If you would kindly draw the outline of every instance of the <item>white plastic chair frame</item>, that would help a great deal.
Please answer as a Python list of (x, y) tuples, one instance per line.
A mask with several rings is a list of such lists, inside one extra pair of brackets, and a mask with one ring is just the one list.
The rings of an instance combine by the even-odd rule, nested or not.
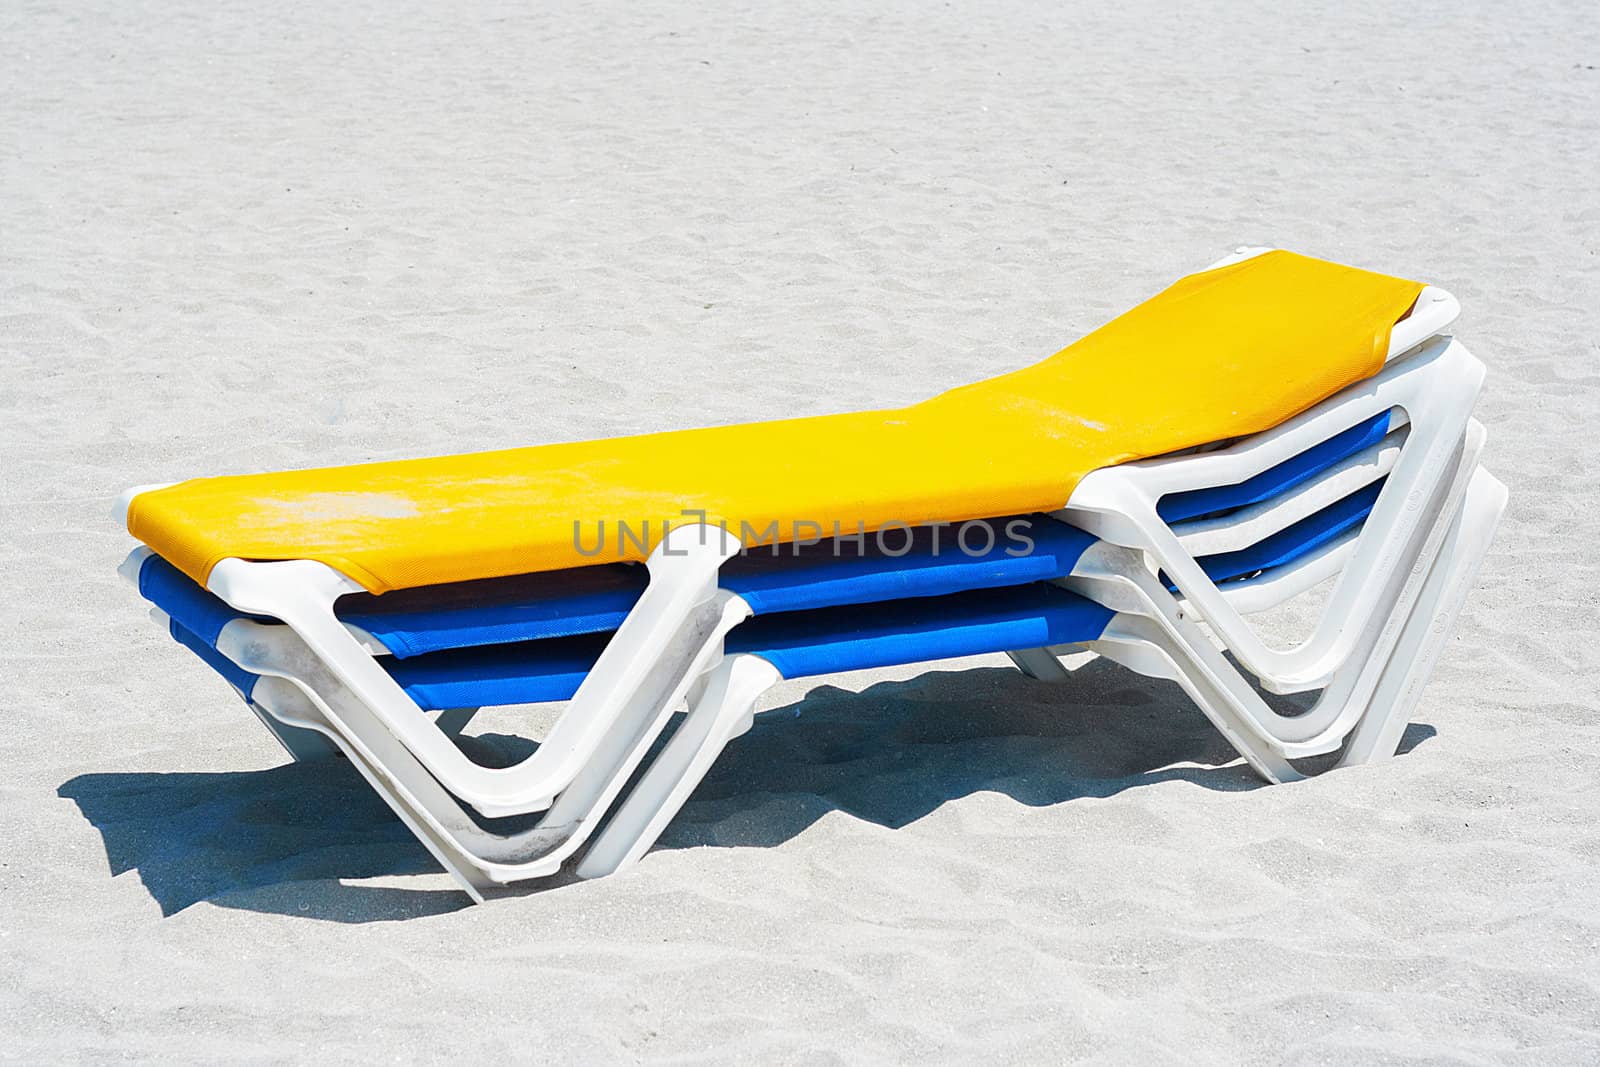
[[(1471, 483), (1466, 502), (1449, 523), (1438, 559), (1423, 569), (1419, 598), (1403, 624), (1390, 627), (1399, 633), (1394, 648), (1407, 659), (1378, 662), (1371, 697), (1347, 742), (1339, 766), (1391, 757), (1474, 578), (1505, 501), (1505, 487), (1469, 462), (1462, 465)], [(725, 658), (711, 675), (702, 697), (606, 825), (577, 866), (578, 877), (595, 879), (636, 863), (665, 829), (729, 741), (752, 726), (756, 700), (782, 677), (773, 664), (754, 654), (737, 654)], [(1188, 660), (1189, 644), (1171, 641), (1163, 627), (1139, 615), (1119, 615), (1111, 622), (1116, 632), (1088, 646), (1143, 673), (1176, 681), (1260, 773), (1265, 768), (1269, 780), (1287, 781), (1300, 776), (1290, 765), (1249, 741), (1233, 701)]]
[[(669, 787), (643, 788), (631, 810), (659, 800), (663, 812), (632, 816), (649, 846), (729, 739), (748, 726), (744, 712), (730, 712), (728, 701), (752, 703), (778, 676), (758, 657), (719, 680), (720, 646), (706, 649), (663, 704), (631, 706), (583, 771), (534, 828), (505, 836), (481, 828), (345, 685), (320, 664), (293, 629), (238, 619), (223, 627), (217, 649), (244, 669), (263, 675), (251, 707), (272, 728), (311, 732), (331, 739), (475, 900), (496, 885), (553, 874), (591, 835), (682, 699), (693, 708), (668, 745), (674, 755), (650, 781), (675, 783)], [(1299, 776), (1268, 737), (1252, 727), (1249, 704), (1261, 700), (1179, 612), (1169, 591), (1154, 583), (1137, 552), (1100, 544), (1084, 554), (1082, 582), (1062, 582), (1090, 595), (1104, 591), (1095, 583), (1134, 581), (1132, 594), (1112, 595), (1116, 609), (1157, 613), (1166, 601), (1166, 631), (1143, 619), (1119, 614), (1100, 641), (1085, 646), (1142, 673), (1177, 681), (1260, 774), (1269, 781), (1287, 781)], [(1040, 677), (1044, 663), (1058, 672), (1057, 650), (1035, 650), (1044, 657), (1031, 672)], [(728, 617), (736, 622), (749, 610), (729, 597)], [(1286, 519), (1261, 530), (1265, 536), (1288, 524)], [(696, 676), (701, 685), (692, 693), (684, 679)], [(591, 872), (608, 861), (601, 858), (588, 867)], [(136, 577), (137, 561), (126, 572)]]
[[(533, 829), (505, 835), (482, 829), (355, 695), (313, 655), (302, 639), (289, 627), (240, 619), (227, 624), (217, 638), (217, 649), (234, 663), (263, 677), (250, 707), (298, 759), (310, 737), (325, 749), (331, 739), (475, 900), (494, 885), (552, 874), (584, 843), (683, 698), (698, 708), (707, 698), (709, 672), (721, 648), (704, 648), (662, 701), (629, 705), (583, 770)], [(1107, 653), (1131, 667), (1182, 683), (1265, 778), (1284, 781), (1294, 772), (1268, 749), (1254, 747), (1248, 730), (1231, 721), (1225, 700), (1208, 699), (1194, 686), (1206, 684), (1178, 667), (1172, 656), (1122, 647), (1138, 641), (1135, 623), (1125, 620), (1100, 643)], [(1268, 536), (1301, 517), (1305, 499), (1329, 497), (1329, 492), (1301, 492), (1282, 508), (1283, 515), (1251, 514), (1240, 521), (1259, 536)], [(1142, 573), (1142, 558), (1124, 549), (1096, 545), (1077, 569), (1091, 575), (1106, 570), (1107, 560)], [(1321, 475), (1319, 483), (1341, 488), (1351, 481), (1352, 469), (1343, 465)], [(134, 582), (150, 549), (132, 552), (122, 572)], [(724, 603), (730, 625), (749, 614), (742, 601), (730, 595)], [(687, 740), (706, 725), (703, 713), (683, 728)], [(1381, 476), (1381, 464), (1373, 463), (1368, 479)], [(1171, 600), (1164, 587), (1149, 595)], [(1053, 667), (1058, 662), (1045, 650), (1039, 650)], [(157, 609), (151, 613), (165, 625), (165, 616)], [(699, 678), (699, 688), (690, 692), (690, 681)]]
[[(1484, 368), (1459, 342), (1438, 337), (1367, 382), (1358, 383), (1285, 424), (1216, 451), (1133, 462), (1090, 472), (1057, 516), (1105, 541), (1146, 552), (1236, 657), (1272, 691), (1294, 692), (1323, 687), (1348, 656), (1380, 606), (1377, 594), (1397, 567), (1410, 565), (1401, 548), (1428, 510), (1427, 499), (1445, 482), (1484, 377)], [(1177, 530), (1158, 516), (1157, 505), (1165, 494), (1241, 482), (1364, 420), (1392, 408), (1403, 414), (1409, 430), (1363, 529), (1382, 535), (1356, 538), (1315, 630), (1302, 644), (1287, 650), (1271, 649), (1203, 570)]]
[[(1167, 601), (1166, 627), (1137, 614), (1118, 614), (1101, 639), (1085, 646), (1139, 672), (1176, 681), (1264, 779), (1280, 783), (1300, 776), (1287, 759), (1333, 749), (1349, 739), (1352, 720), (1360, 730), (1376, 731), (1397, 716), (1403, 729), (1411, 703), (1386, 696), (1395, 686), (1379, 691), (1379, 681), (1397, 677), (1394, 665), (1385, 665), (1377, 636), (1363, 652), (1374, 655), (1341, 673), (1341, 680), (1363, 680), (1362, 698), (1330, 693), (1319, 705), (1344, 710), (1342, 720), (1325, 727), (1329, 738), (1314, 745), (1282, 745), (1260, 723), (1275, 715), (1194, 625), (1178, 616), (1172, 594), (1152, 580), (1137, 553), (1110, 545), (1095, 545), (1081, 569), (1089, 576), (1105, 573), (1121, 582), (1131, 573), (1143, 579), (1118, 606), (1157, 613), (1156, 601)], [(756, 700), (779, 676), (763, 658), (734, 656), (714, 670), (690, 697), (691, 711), (630, 797), (603, 834), (577, 869), (592, 878), (640, 855), (660, 833), (729, 740), (746, 729)], [(1426, 564), (1445, 539), (1445, 525), (1459, 537), (1461, 522), (1446, 505), (1410, 579), (1414, 588), (1434, 590), (1429, 596), (1440, 601), (1443, 589), (1458, 589), (1449, 602), (1458, 608), (1471, 577), (1469, 568), (1483, 552), (1474, 548), (1465, 561), (1455, 548), (1448, 563)], [(1441, 639), (1452, 619), (1431, 611), (1418, 623), (1410, 609), (1415, 597), (1399, 597), (1394, 606), (1395, 621), (1383, 632), (1417, 641), (1418, 630)], [(1458, 462), (1458, 477), (1445, 502), (1458, 502), (1482, 444), (1482, 427), (1473, 426)], [(617, 792), (611, 788), (589, 809), (573, 842), (588, 836)], [(480, 855), (470, 839), (456, 844), (458, 864), (473, 866)], [(485, 872), (495, 882), (530, 876), (534, 866), (514, 871), (503, 867)], [(1054, 655), (1068, 649), (1036, 649), (1059, 671)], [(1492, 521), (1471, 526), (1484, 535), (1494, 529)], [(1294, 514), (1263, 532), (1273, 533), (1294, 520)], [(637, 759), (618, 772), (617, 783), (637, 766)], [(1477, 471), (1478, 482), (1499, 485), (1486, 475)], [(1342, 475), (1336, 470), (1325, 476), (1336, 482)], [(1404, 628), (1397, 624), (1402, 615), (1412, 620)], [(1426, 678), (1426, 663), (1416, 677)]]
[[(740, 598), (717, 587), (717, 569), (742, 546), (724, 529), (696, 524), (673, 529), (647, 561), (651, 579), (637, 604), (621, 625), (539, 749), (513, 768), (489, 768), (474, 762), (456, 746), (447, 733), (425, 716), (375, 659), (369, 644), (338, 621), (333, 606), (341, 596), (362, 591), (363, 586), (323, 563), (307, 560), (260, 562), (228, 558), (214, 565), (205, 587), (240, 612), (276, 618), (289, 626), (311, 652), (447, 790), (487, 817), (501, 817), (545, 810), (580, 773), (628, 709), (669, 707), (681, 684), (694, 685), (692, 666), (750, 611)], [(1390, 355), (1402, 353), (1454, 316), (1455, 301), (1438, 290), (1425, 289), (1414, 312), (1394, 328)], [(122, 519), (135, 495), (154, 486), (131, 489), (118, 502)], [(337, 710), (324, 709), (330, 725), (342, 725)], [(1102, 521), (1102, 511), (1086, 510), (1092, 521)], [(1167, 462), (1205, 460), (1205, 453)], [(1182, 488), (1214, 484), (1196, 481)], [(1218, 481), (1229, 480), (1219, 466)]]
[[(611, 639), (540, 747), (523, 762), (508, 768), (489, 768), (472, 761), (405, 693), (358, 638), (337, 619), (333, 607), (339, 597), (362, 590), (360, 584), (320, 562), (305, 560), (266, 562), (225, 559), (214, 566), (205, 587), (239, 612), (281, 620), (299, 637), (310, 654), (303, 662), (316, 676), (338, 679), (450, 791), (485, 816), (500, 817), (545, 810), (582, 771), (624, 713), (670, 706), (676, 692), (694, 681), (691, 668), (749, 610), (741, 599), (716, 587), (717, 568), (740, 549), (739, 539), (715, 527), (695, 523), (671, 530), (646, 561), (651, 577), (638, 602)], [(218, 650), (247, 670), (282, 676), (266, 649), (218, 642)], [(338, 710), (325, 709), (331, 724), (341, 725)]]
[[(1288, 780), (1281, 769), (1265, 769), (1250, 754), (1267, 752), (1277, 761), (1304, 758), (1336, 750), (1372, 706), (1380, 675), (1391, 660), (1404, 628), (1415, 623), (1417, 605), (1431, 576), (1441, 573), (1437, 560), (1459, 525), (1461, 508), (1475, 479), (1493, 479), (1475, 465), (1484, 434), (1475, 423), (1461, 449), (1455, 478), (1427, 526), (1415, 531), (1404, 567), (1395, 569), (1375, 599), (1382, 625), (1370, 625), (1358, 635), (1354, 654), (1336, 669), (1312, 706), (1298, 715), (1284, 715), (1272, 709), (1187, 612), (1184, 605), (1138, 562), (1137, 552), (1103, 543), (1090, 548), (1073, 575), (1060, 584), (1121, 612), (1091, 649), (1136, 669), (1141, 667), (1128, 661), (1129, 645), (1153, 644), (1180, 658), (1184, 669), (1213, 688), (1212, 702), (1248, 737), (1241, 751), (1267, 780)], [(1152, 625), (1161, 633), (1158, 641), (1149, 631)]]
[[(207, 587), (239, 611), (277, 618), (287, 624), (343, 685), (348, 686), (448, 789), (488, 816), (509, 815), (546, 809), (582, 769), (625, 713), (663, 715), (695, 679), (693, 666), (720, 637), (750, 613), (741, 598), (715, 587), (715, 565), (732, 554), (733, 539), (713, 528), (680, 527), (649, 561), (652, 579), (646, 593), (615, 636), (541, 748), (525, 762), (509, 769), (485, 768), (471, 761), (413, 702), (373, 658), (371, 650), (333, 615), (336, 598), (359, 588), (357, 584), (315, 561), (256, 563), (226, 559), (215, 568)], [(287, 669), (283, 662), (309, 662), (287, 652), (275, 662), (260, 648), (232, 647), (247, 630), (234, 625), (218, 649), (245, 668), (264, 674), (305, 678), (313, 673)], [(1205, 453), (1166, 461), (1178, 467), (1224, 459), (1224, 453)], [(343, 720), (338, 710), (323, 709), (327, 720), (336, 726)]]
[[(587, 839), (682, 700), (686, 683), (679, 681), (672, 701), (659, 708), (642, 702), (633, 705), (535, 826), (508, 834), (480, 827), (468, 812), (379, 721), (371, 709), (323, 665), (289, 627), (237, 619), (224, 627), (217, 642), (218, 649), (245, 669), (261, 675), (250, 698), (250, 707), (274, 733), (314, 737), (342, 752), (468, 894), (480, 903), (491, 889), (515, 881), (552, 875)], [(169, 620), (158, 608), (150, 613), (164, 627)]]
[[(1162, 585), (1142, 553), (1101, 541), (1088, 548), (1061, 585), (1118, 612), (1100, 640), (1086, 647), (1145, 674), (1174, 677), (1165, 659), (1178, 659), (1194, 683), (1211, 687), (1213, 698), (1195, 698), (1260, 776), (1273, 783), (1299, 777), (1286, 761), (1321, 754), (1337, 748), (1368, 705), (1369, 688), (1356, 685), (1364, 670), (1387, 655), (1389, 636), (1409, 616), (1423, 579), (1444, 540), (1473, 475), (1484, 438), (1482, 427), (1472, 421), (1458, 451), (1451, 483), (1444, 492), (1429, 494), (1428, 520), (1415, 528), (1402, 554), (1410, 563), (1392, 576), (1377, 602), (1388, 621), (1363, 633), (1353, 656), (1338, 669), (1312, 709), (1293, 717), (1275, 713), (1197, 623), (1187, 604)], [(1237, 610), (1240, 600), (1248, 601), (1248, 610), (1262, 610), (1286, 602), (1322, 580), (1329, 567), (1347, 558), (1360, 531), (1351, 531), (1335, 543), (1256, 578), (1224, 584), (1221, 593)], [(1383, 475), (1378, 463), (1352, 487), (1350, 471), (1336, 467), (1282, 500), (1281, 513), (1252, 509), (1235, 517), (1252, 532), (1251, 544), (1300, 520), (1306, 497), (1335, 499)], [(1016, 650), (1008, 654), (1023, 672), (1042, 680), (1058, 680), (1067, 676), (1053, 649)], [(1146, 656), (1165, 648), (1153, 666)], [(1226, 528), (1213, 524), (1212, 533), (1225, 536)], [(1150, 635), (1149, 626), (1156, 625), (1160, 635)]]
[[(337, 746), (469, 895), (480, 902), (493, 887), (551, 874), (589, 838), (669, 716), (635, 723), (635, 732), (602, 752), (535, 828), (504, 836), (481, 828), (349, 691), (328, 677), (320, 689), (269, 674), (258, 682), (251, 707), (272, 729), (325, 740)], [(1347, 737), (1340, 767), (1391, 755), (1476, 573), (1506, 496), (1503, 486), (1477, 469), (1462, 513), (1456, 517), (1388, 659), (1361, 673), (1370, 695)], [(627, 865), (647, 851), (731, 738), (747, 729), (756, 699), (779, 678), (770, 664), (756, 656), (734, 656), (706, 675), (689, 714), (608, 829), (577, 869), (581, 877), (595, 877)], [(1169, 612), (1150, 618), (1121, 613), (1099, 642), (1086, 646), (1138, 672), (1177, 682), (1259, 773), (1272, 782), (1299, 777), (1247, 723), (1275, 716), (1190, 622)], [(280, 667), (297, 640), (286, 628), (239, 621), (227, 643), (236, 652), (255, 638)], [(1126, 549), (1098, 545), (1118, 563), (1091, 560), (1086, 570), (1126, 582), (1140, 560)], [(1060, 677), (1067, 673), (1056, 657), (1073, 649), (1035, 650)], [(1172, 597), (1165, 588), (1134, 585), (1152, 604)], [(323, 711), (329, 702), (342, 707), (342, 726), (331, 723)], [(1474, 445), (1462, 456), (1463, 469), (1470, 469), (1478, 449)]]

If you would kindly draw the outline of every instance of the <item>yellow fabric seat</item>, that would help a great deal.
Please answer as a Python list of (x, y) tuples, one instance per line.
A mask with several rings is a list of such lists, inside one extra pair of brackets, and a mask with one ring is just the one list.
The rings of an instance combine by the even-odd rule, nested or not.
[[(1421, 284), (1284, 252), (1190, 276), (1047, 360), (902, 408), (392, 462), (193, 480), (135, 496), (127, 515), (130, 532), (200, 583), (221, 559), (325, 561), (373, 592), (645, 557), (668, 523), (683, 525), (686, 511), (782, 542), (908, 523), (953, 522), (1061, 507), (1082, 475), (1098, 468), (1268, 429), (1382, 367), (1392, 326), (1416, 301)], [(637, 536), (619, 539), (619, 522)]]

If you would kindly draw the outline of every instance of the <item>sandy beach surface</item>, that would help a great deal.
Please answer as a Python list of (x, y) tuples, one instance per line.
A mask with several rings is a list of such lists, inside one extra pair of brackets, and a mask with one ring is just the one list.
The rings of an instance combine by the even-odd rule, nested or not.
[[(0, 666), (0, 1059), (14, 1062), (533, 1059), (754, 1062), (1589, 1063), (1600, 1061), (1600, 464), (1600, 22), (1588, 4), (1337, 4), (1318, 15), (1264, 2), (1110, 6), (845, 4), (473, 5), (198, 3), (43, 4), (17, 0), (0, 8)], [(1465, 306), (1457, 332), (1487, 364), (1485, 463), (1511, 487), (1511, 505), (1477, 590), (1394, 762), (1288, 786), (1260, 788), (1177, 688), (1093, 664), (1061, 688), (1032, 683), (994, 657), (785, 685), (727, 753), (655, 851), (629, 874), (472, 907), (348, 767), (292, 766), (220, 681), (159, 633), (113, 570), (132, 544), (108, 513), (119, 489), (189, 476), (412, 456), (896, 404), (1045, 356), (1187, 272), (1244, 243), (1272, 244), (1445, 285)], [(531, 712), (486, 720), (485, 744), (538, 720)]]

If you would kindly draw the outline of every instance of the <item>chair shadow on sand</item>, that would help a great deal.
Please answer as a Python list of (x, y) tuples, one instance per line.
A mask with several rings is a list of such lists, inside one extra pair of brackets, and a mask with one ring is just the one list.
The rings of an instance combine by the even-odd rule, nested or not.
[[(1178, 687), (1093, 660), (1060, 685), (1038, 683), (1007, 667), (929, 672), (905, 681), (881, 682), (857, 693), (822, 684), (798, 702), (760, 714), (752, 730), (732, 742), (656, 847), (772, 847), (793, 838), (827, 813), (835, 810), (889, 828), (902, 828), (954, 799), (990, 790), (1031, 806), (1055, 805), (1178, 779), (1223, 792), (1253, 789), (1261, 785)], [(112, 874), (135, 870), (166, 916), (197, 902), (350, 923), (395, 920), (453, 911), (468, 904), (456, 890), (343, 884), (331, 892), (304, 893), (304, 883), (438, 872), (431, 857), (347, 763), (334, 761), (219, 773), (97, 773), (75, 776), (58, 788), (101, 833)], [(534, 747), (525, 739), (485, 733), (471, 743), (506, 762), (518, 760)], [(1405, 753), (1436, 733), (1430, 725), (1411, 724), (1399, 748)], [(572, 885), (566, 875), (522, 884), (521, 892)]]

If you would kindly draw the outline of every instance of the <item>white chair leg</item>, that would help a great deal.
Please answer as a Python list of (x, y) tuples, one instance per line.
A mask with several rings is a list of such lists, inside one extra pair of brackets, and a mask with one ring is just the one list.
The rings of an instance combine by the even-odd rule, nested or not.
[(371, 708), (327, 669), (303, 641), (288, 628), (237, 621), (229, 624), (242, 665), (256, 673), (288, 680), (316, 706), (315, 722), (335, 734), (347, 752), (355, 752), (376, 788), (395, 809), (407, 811), (406, 821), (441, 859), (459, 878), (495, 885), (553, 874), (587, 839), (623, 788), (683, 697), (690, 681), (721, 655), (720, 643), (702, 649), (686, 666), (671, 657), (650, 667), (649, 688), (669, 694), (662, 702), (635, 701), (625, 707), (572, 782), (559, 795), (535, 827), (512, 834), (497, 834), (477, 826), (458, 800), (439, 783), (410, 749), (385, 728)]
[[(1109, 542), (1147, 550), (1246, 670), (1283, 693), (1318, 688), (1352, 655), (1355, 644), (1385, 617), (1384, 596), (1396, 568), (1407, 567), (1417, 527), (1438, 524), (1440, 499), (1460, 461), (1460, 446), (1483, 375), (1483, 366), (1456, 341), (1440, 338), (1413, 358), (1277, 427), (1221, 450), (1193, 456), (1169, 457), (1102, 468), (1081, 480), (1059, 517)], [(1355, 419), (1395, 407), (1403, 408), (1410, 423), (1406, 443), (1347, 559), (1310, 637), (1289, 649), (1274, 649), (1242, 615), (1240, 609), (1184, 549), (1175, 532), (1160, 517), (1157, 504), (1163, 494), (1203, 484), (1224, 484), (1257, 474)]]
[(295, 684), (284, 678), (264, 677), (257, 684), (253, 709), (260, 717), (282, 723), (286, 728), (322, 735), (342, 752), (376, 792), (475, 903), (484, 903), (485, 893), (496, 886), (450, 836), (422, 815), (391, 773), (376, 768), (359, 748), (346, 742), (338, 731), (331, 726), (312, 700)]
[(1432, 570), (1372, 698), (1371, 708), (1353, 730), (1338, 763), (1340, 767), (1386, 760), (1393, 757), (1407, 724), (1457, 619), (1490, 544), (1507, 499), (1505, 486), (1481, 468), (1475, 473), (1467, 499)]
[(782, 677), (768, 661), (754, 655), (736, 655), (725, 660), (711, 676), (701, 698), (607, 824), (576, 868), (579, 877), (589, 879), (611, 874), (638, 861), (676, 815), (728, 742), (751, 727), (756, 700)]
[[(478, 765), (434, 725), (364, 645), (337, 617), (333, 607), (340, 596), (359, 590), (359, 584), (322, 563), (309, 560), (270, 561), (222, 560), (211, 568), (205, 587), (242, 614), (278, 619), (293, 629), (319, 660), (321, 669), (358, 696), (380, 721), (452, 792), (481, 813), (493, 817), (520, 815), (547, 809), (582, 769), (593, 751), (630, 705), (667, 703), (668, 693), (647, 688), (661, 677), (656, 666), (668, 661), (686, 669), (750, 611), (740, 598), (716, 586), (718, 567), (740, 548), (739, 540), (720, 528), (696, 524), (672, 528), (646, 561), (651, 579), (536, 752), (512, 768)], [(224, 626), (215, 643), (219, 652), (238, 663), (249, 657), (252, 634), (239, 619)]]
[(1382, 624), (1370, 626), (1352, 641), (1352, 655), (1332, 673), (1314, 707), (1299, 716), (1285, 717), (1270, 709), (1232, 663), (1225, 659), (1191, 619), (1192, 606), (1174, 599), (1145, 566), (1140, 554), (1101, 542), (1084, 553), (1073, 576), (1059, 583), (1126, 615), (1144, 616), (1157, 623), (1171, 647), (1168, 652), (1185, 671), (1204, 680), (1231, 707), (1230, 718), (1255, 739), (1288, 760), (1337, 751), (1372, 705), (1372, 694), (1383, 671), (1393, 658), (1395, 642), (1408, 621), (1432, 563), (1437, 558), (1466, 497), (1482, 442), (1482, 428), (1472, 424), (1460, 444), (1458, 466), (1440, 497), (1434, 522), (1416, 527), (1404, 546), (1405, 565), (1391, 568), (1384, 589), (1378, 590)]
[[(1142, 604), (1132, 600), (1118, 606), (1123, 611), (1108, 628), (1095, 650), (1142, 673), (1176, 680), (1250, 764), (1267, 781), (1286, 781), (1303, 777), (1286, 762), (1289, 755), (1310, 755), (1346, 744), (1341, 766), (1391, 754), (1473, 579), (1505, 500), (1504, 488), (1486, 472), (1472, 475), (1472, 492), (1440, 539), (1439, 551), (1420, 564), (1428, 568), (1420, 592), (1404, 601), (1395, 641), (1366, 641), (1373, 662), (1355, 660), (1338, 674), (1310, 713), (1330, 720), (1330, 730), (1349, 730), (1330, 744), (1309, 741), (1298, 745), (1273, 736), (1268, 726), (1277, 717), (1246, 682), (1180, 614), (1162, 615), (1149, 589)], [(1102, 586), (1101, 592), (1131, 593), (1132, 585), (1122, 590)], [(1350, 727), (1339, 727), (1338, 720), (1348, 715)], [(1370, 685), (1359, 684), (1364, 676), (1373, 679)]]
[(1118, 615), (1093, 647), (1097, 653), (1145, 676), (1163, 678), (1176, 682), (1259, 777), (1272, 785), (1298, 780), (1303, 777), (1280, 752), (1261, 738), (1248, 721), (1248, 714), (1235, 697), (1189, 654), (1189, 650), (1150, 618), (1134, 615)]

